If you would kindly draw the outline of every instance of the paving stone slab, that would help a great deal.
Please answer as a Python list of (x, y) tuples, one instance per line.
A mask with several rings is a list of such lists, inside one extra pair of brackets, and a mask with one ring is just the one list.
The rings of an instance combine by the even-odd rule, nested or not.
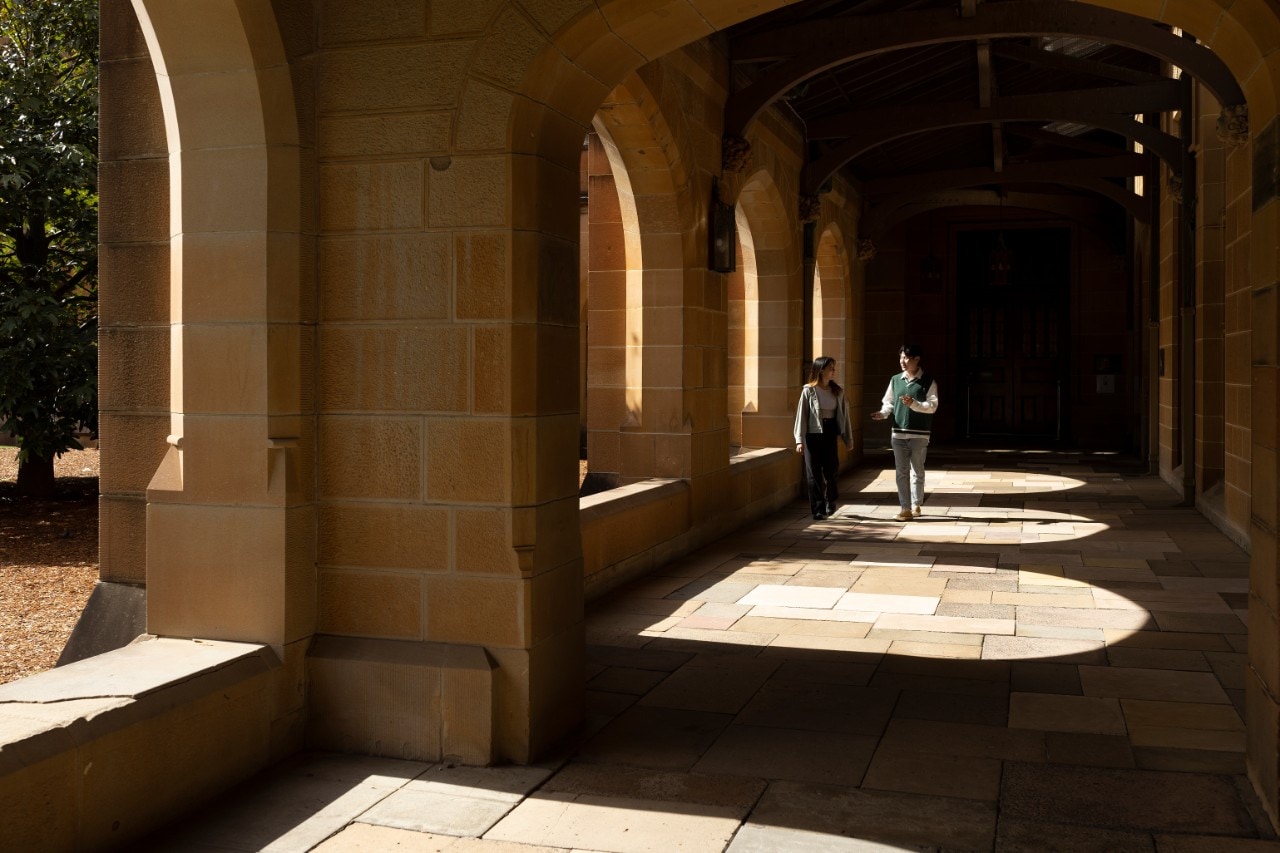
[(1229, 652), (1233, 650), (1230, 638), (1213, 634), (1149, 630), (1133, 631), (1121, 629), (1104, 629), (1104, 635), (1108, 645), (1138, 648), (1158, 648)]
[(510, 803), (515, 802), (543, 783), (553, 773), (550, 768), (535, 765), (527, 766), (514, 765), (485, 767), (435, 765), (404, 785), (403, 790), (415, 790), (447, 795), (491, 800)]
[(937, 612), (937, 616), (964, 617), (969, 618), (999, 620), (1013, 620), (1015, 616), (1015, 608), (1011, 605), (1005, 605), (985, 603), (964, 603), (947, 601), (944, 593), (944, 599), (940, 604)]
[(992, 725), (971, 724), (941, 721), (926, 721), (896, 718), (889, 725), (881, 741), (883, 745), (902, 751), (929, 754), (964, 756), (1033, 762), (1045, 760), (1045, 736), (1043, 732)]
[(866, 611), (835, 609), (808, 608), (773, 606), (753, 606), (749, 612), (749, 618), (824, 621), (872, 624), (879, 615), (879, 611), (872, 610)]
[(1127, 731), (1125, 719), (1119, 699), (1078, 696), (1014, 692), (1010, 696), (1009, 727), (1043, 731), (1124, 735)]
[(1165, 612), (1154, 612), (1152, 615), (1160, 630), (1199, 633), (1234, 634), (1245, 634), (1247, 629), (1240, 617), (1234, 613), (1224, 614), (1208, 614)]
[(877, 737), (842, 732), (783, 729), (741, 725), (732, 725), (722, 734), (692, 769), (695, 773), (744, 776), (774, 780), (783, 779), (802, 782), (825, 783), (854, 787), (860, 784), (877, 745)]
[(1146, 833), (1049, 823), (1007, 818), (1002, 818), (998, 824), (995, 853), (1156, 853), (1155, 843), (1151, 835)]
[(190, 822), (164, 840), (157, 842), (155, 849), (165, 850), (209, 848), (284, 853), (303, 853), (333, 834), (388, 796), (391, 791), (386, 784), (363, 784), (342, 780), (295, 776), (287, 773), (269, 775), (240, 789), (234, 801), (220, 803), (207, 819)]
[(1020, 623), (1089, 628), (1118, 628), (1136, 631), (1155, 627), (1154, 617), (1141, 610), (1103, 610), (1079, 608), (1051, 607), (1021, 607), (1017, 608), (1017, 618)]
[(1177, 701), (1155, 701), (1131, 699), (1122, 699), (1120, 703), (1126, 719), (1130, 725), (1191, 728), (1208, 731), (1244, 732), (1245, 728), (1243, 721), (1235, 709), (1230, 705), (1196, 703)]
[(865, 789), (903, 792), (952, 798), (969, 799), (995, 803), (999, 795), (1001, 764), (1000, 760), (970, 756), (959, 756), (920, 752), (882, 741), (871, 761), (862, 784)]
[(1126, 735), (1110, 735), (1063, 732), (1049, 732), (1045, 734), (1048, 761), (1055, 764), (1077, 765), (1091, 767), (1128, 769), (1137, 767), (1132, 746)]
[(1212, 704), (1229, 704), (1229, 700), (1216, 678), (1210, 673), (1188, 672), (1132, 668), (1121, 669), (1099, 666), (1082, 666), (1080, 670), (1083, 690), (1086, 695), (1115, 697), (1125, 699), (1139, 699), (1177, 701)]
[(761, 584), (739, 599), (738, 603), (743, 605), (780, 607), (815, 608), (825, 609), (833, 607), (845, 592), (843, 588), (792, 586), (776, 584)]
[(1085, 640), (1100, 643), (1105, 642), (1105, 634), (1102, 629), (1092, 628), (1080, 628), (1044, 625), (1030, 625), (1023, 623), (1017, 623), (1016, 636), (1023, 637), (1049, 639), (1076, 640)]
[(651, 768), (689, 770), (732, 719), (732, 715), (653, 707), (634, 706), (622, 714), (582, 747), (580, 754), (595, 760)]
[(751, 815), (752, 823), (857, 838), (889, 845), (935, 847), (958, 853), (990, 852), (995, 838), (996, 812), (993, 804), (969, 800), (786, 782), (772, 783)]
[(1243, 777), (1247, 770), (1245, 756), (1242, 752), (1165, 747), (1151, 747), (1135, 745), (1133, 749), (1136, 767), (1148, 770), (1221, 775), (1225, 777), (1236, 776)]
[(769, 688), (780, 689), (795, 684), (831, 684), (855, 686), (859, 687), (866, 686), (875, 670), (879, 658), (863, 661), (852, 661), (847, 656), (837, 661), (817, 660), (791, 660), (783, 661), (775, 672), (769, 683)]
[(391, 850), (397, 853), (564, 853), (557, 848), (455, 837), (360, 823), (353, 823), (314, 849), (312, 853), (386, 853)]
[(770, 677), (778, 665), (777, 661), (753, 661), (749, 664), (727, 667), (710, 667), (689, 665), (669, 675), (639, 702), (644, 706), (658, 706), (677, 709), (736, 714)]
[(726, 853), (777, 853), (782, 850), (791, 853), (937, 853), (938, 847), (931, 845), (910, 845), (890, 844), (869, 840), (789, 828), (747, 824), (742, 827), (735, 836)]
[(1139, 726), (1130, 724), (1129, 729), (1130, 740), (1136, 748), (1145, 747), (1153, 747), (1245, 753), (1246, 748), (1245, 732), (1217, 731), (1187, 728), (1148, 726)]
[(739, 776), (657, 771), (619, 765), (572, 762), (561, 769), (541, 787), (539, 791), (612, 797), (631, 797), (653, 802), (672, 802), (716, 806), (735, 810), (744, 817), (766, 788), (764, 779)]
[(516, 842), (560, 848), (627, 853), (720, 853), (729, 843), (740, 822), (733, 809), (707, 805), (655, 802), (641, 799), (550, 792), (537, 794), (523, 802), (484, 836), (485, 840)]
[(739, 724), (779, 729), (839, 732), (850, 734), (878, 735), (882, 732), (899, 698), (898, 691), (837, 684), (806, 682), (784, 682), (776, 685), (771, 682), (754, 697), (735, 719)]
[(1010, 662), (1010, 690), (1018, 692), (1081, 695), (1078, 665), (1037, 661), (1015, 660)]
[(1111, 665), (1117, 667), (1178, 670), (1187, 671), (1209, 672), (1212, 668), (1202, 652), (1191, 650), (1159, 649), (1146, 649), (1118, 646), (1107, 650), (1108, 661)]
[(1063, 663), (1098, 664), (1105, 662), (1106, 656), (1103, 644), (1095, 640), (1047, 638), (1024, 636), (987, 636), (983, 639), (983, 658), (995, 660), (1052, 660)]
[(1156, 835), (1155, 840), (1157, 853), (1280, 853), (1280, 841), (1249, 838), (1190, 835), (1186, 836), (1166, 835)]
[(875, 623), (877, 629), (965, 634), (1004, 635), (1013, 635), (1016, 623), (1011, 619), (988, 619), (957, 616), (923, 615), (900, 613), (891, 613), (881, 616)]
[(1248, 835), (1254, 832), (1253, 823), (1232, 780), (1226, 776), (1141, 770), (1120, 770), (1011, 762), (1005, 765), (1000, 801), (1001, 816), (1038, 821), (1157, 832), (1194, 832), (1231, 835)]
[(962, 660), (976, 660), (981, 658), (981, 645), (970, 642), (943, 642), (903, 640), (894, 640), (889, 649), (890, 654)]
[(382, 826), (447, 835), (479, 837), (515, 806), (519, 799), (501, 800), (462, 795), (435, 790), (415, 789), (407, 788), (393, 793), (360, 815), (357, 821)]
[(588, 681), (588, 689), (598, 691), (620, 693), (637, 696), (645, 694), (669, 675), (665, 672), (652, 670), (620, 667), (611, 667), (604, 670)]

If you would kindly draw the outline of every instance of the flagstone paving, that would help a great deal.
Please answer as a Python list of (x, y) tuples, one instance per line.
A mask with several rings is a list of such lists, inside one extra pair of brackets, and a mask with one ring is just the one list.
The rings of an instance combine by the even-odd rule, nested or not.
[(1150, 853), (1280, 853), (1245, 775), (1244, 690), (1248, 556), (1160, 482), (1110, 458), (1000, 454), (986, 458), (938, 455), (932, 461), (923, 516), (899, 523), (892, 472), (864, 469), (845, 478), (839, 512), (815, 523), (800, 502), (663, 568), (588, 608), (587, 721), (563, 755), (535, 767), (474, 769), (325, 754), (298, 756), (209, 810), (210, 817), (154, 839), (155, 850), (446, 851), (457, 853), (756, 851), (1146, 851)]

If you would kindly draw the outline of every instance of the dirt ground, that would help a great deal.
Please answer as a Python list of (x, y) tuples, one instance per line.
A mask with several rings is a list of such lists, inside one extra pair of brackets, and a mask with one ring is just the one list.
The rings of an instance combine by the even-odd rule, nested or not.
[(20, 499), (16, 493), (17, 462), (15, 447), (0, 446), (0, 684), (53, 667), (88, 599), (98, 575), (98, 453), (96, 449), (66, 453), (54, 464), (59, 488), (56, 499), (44, 503)]

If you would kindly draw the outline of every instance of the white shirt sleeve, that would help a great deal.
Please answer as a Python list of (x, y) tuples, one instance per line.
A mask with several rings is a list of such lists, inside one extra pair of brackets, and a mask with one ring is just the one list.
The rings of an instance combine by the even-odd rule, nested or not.
[(882, 398), (881, 405), (880, 414), (887, 416), (891, 415), (894, 409), (895, 399), (893, 392), (893, 388), (892, 381), (890, 381)]
[(934, 414), (938, 408), (937, 381), (931, 383), (927, 393), (925, 401), (912, 401), (909, 405), (910, 409), (914, 411), (927, 414)]

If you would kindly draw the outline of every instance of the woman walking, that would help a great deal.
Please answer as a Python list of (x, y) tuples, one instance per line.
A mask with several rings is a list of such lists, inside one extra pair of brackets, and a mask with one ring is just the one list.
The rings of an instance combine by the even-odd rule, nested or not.
[(793, 432), (797, 453), (804, 453), (809, 495), (813, 518), (820, 521), (836, 512), (838, 458), (837, 439), (842, 440), (848, 450), (852, 448), (852, 434), (847, 404), (842, 389), (835, 381), (836, 363), (832, 357), (815, 358), (810, 368), (808, 381), (802, 390), (798, 404)]

